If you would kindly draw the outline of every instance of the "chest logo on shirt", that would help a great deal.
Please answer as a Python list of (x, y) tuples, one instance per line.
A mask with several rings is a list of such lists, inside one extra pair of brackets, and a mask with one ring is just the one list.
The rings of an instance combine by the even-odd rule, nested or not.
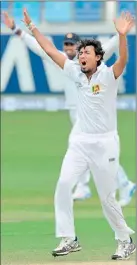
[(92, 93), (95, 95), (100, 93), (100, 86), (98, 85), (93, 85), (91, 91), (92, 89)]

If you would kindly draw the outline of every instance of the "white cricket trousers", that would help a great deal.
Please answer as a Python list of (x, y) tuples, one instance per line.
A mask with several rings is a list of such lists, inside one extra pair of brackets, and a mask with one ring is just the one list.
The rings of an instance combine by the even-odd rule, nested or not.
[(75, 237), (74, 217), (73, 212), (73, 204), (72, 191), (77, 182), (81, 178), (88, 168), (90, 168), (97, 190), (102, 206), (103, 212), (108, 222), (115, 233), (115, 238), (123, 241), (129, 239), (129, 235), (135, 233), (127, 225), (124, 219), (121, 208), (119, 204), (115, 198), (115, 192), (117, 188), (117, 173), (119, 165), (119, 138), (116, 132), (111, 132), (106, 134), (98, 135), (91, 135), (82, 133), (75, 135), (70, 136), (69, 146), (63, 161), (60, 174), (55, 193), (55, 210), (56, 232), (56, 237)]
[[(90, 170), (88, 167), (87, 170), (86, 170), (81, 178), (81, 179), (78, 180), (78, 183), (76, 183), (77, 185), (82, 186), (86, 185), (88, 184), (89, 186), (90, 176), (91, 178), (90, 174)], [(69, 110), (69, 115), (72, 126), (74, 126), (76, 124), (77, 118), (77, 109), (75, 108)]]

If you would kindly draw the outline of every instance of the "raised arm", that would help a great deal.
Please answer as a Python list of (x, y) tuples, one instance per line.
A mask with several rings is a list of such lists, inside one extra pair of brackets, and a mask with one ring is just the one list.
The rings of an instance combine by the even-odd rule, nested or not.
[(135, 24), (133, 16), (128, 12), (124, 13), (124, 11), (119, 18), (114, 20), (114, 23), (117, 31), (119, 35), (119, 57), (118, 59), (113, 66), (113, 70), (115, 78), (116, 79), (121, 75), (126, 65), (128, 58), (128, 48), (126, 36), (127, 34)]
[(63, 55), (65, 54), (60, 53), (56, 48), (51, 42), (48, 38), (44, 37), (36, 27), (31, 21), (31, 20), (28, 14), (26, 9), (24, 9), (23, 12), (24, 18), (24, 22), (28, 27), (33, 34), (33, 35), (39, 44), (48, 56), (52, 58), (53, 61), (63, 69), (64, 67), (65, 62), (67, 58)]
[(6, 12), (3, 12), (3, 22), (8, 28), (12, 30), (12, 32), (20, 37), (24, 41), (28, 48), (43, 59), (47, 59), (48, 56), (46, 54), (38, 43), (35, 38), (26, 32), (17, 27), (13, 18), (9, 16), (10, 15)]

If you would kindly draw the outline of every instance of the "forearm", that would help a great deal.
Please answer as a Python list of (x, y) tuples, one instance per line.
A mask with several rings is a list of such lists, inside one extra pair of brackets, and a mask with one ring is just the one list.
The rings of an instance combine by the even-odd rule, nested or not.
[(36, 27), (32, 30), (33, 36), (34, 36), (36, 40), (44, 51), (50, 56), (51, 56), (51, 51), (52, 49), (56, 49), (55, 47), (50, 40), (40, 33), (38, 29)]
[(126, 35), (119, 34), (119, 56), (116, 62), (113, 66), (113, 71), (116, 79), (122, 74), (127, 62), (128, 58), (128, 51), (127, 42)]
[(128, 59), (128, 48), (126, 35), (119, 34), (119, 59), (123, 65), (126, 65), (126, 63)]
[(41, 47), (45, 52), (57, 65), (63, 69), (64, 67), (65, 62), (67, 58), (66, 57), (66, 56), (58, 51), (51, 41), (40, 33), (38, 29), (33, 25), (33, 24), (29, 26), (29, 28), (33, 34), (33, 35)]
[(41, 47), (48, 56), (58, 65), (63, 69), (65, 64), (66, 58), (64, 55), (59, 52), (50, 40), (41, 34), (34, 24), (31, 21), (31, 19), (28, 14), (26, 9), (24, 7), (23, 11), (24, 17), (24, 22), (29, 29), (33, 34), (33, 35)]

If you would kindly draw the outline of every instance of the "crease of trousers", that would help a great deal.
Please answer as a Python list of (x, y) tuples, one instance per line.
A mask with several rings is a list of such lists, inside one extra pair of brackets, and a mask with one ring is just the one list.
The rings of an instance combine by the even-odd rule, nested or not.
[(73, 212), (73, 206), (72, 191), (74, 187), (80, 178), (87, 170), (89, 167), (92, 174), (102, 206), (103, 212), (106, 218), (112, 229), (115, 233), (115, 238), (122, 240), (120, 241), (128, 240), (130, 235), (134, 233), (134, 231), (128, 227), (124, 219), (122, 211), (120, 206), (115, 197), (115, 193), (117, 188), (117, 173), (119, 165), (119, 138), (116, 132), (112, 132), (101, 135), (95, 135), (83, 134), (77, 135), (71, 134), (69, 140), (69, 146), (63, 161), (60, 174), (55, 193), (55, 209), (56, 231), (56, 237), (75, 237), (74, 217)]
[[(90, 170), (88, 167), (87, 169), (79, 179), (77, 183), (75, 184), (80, 187), (80, 186), (83, 187), (83, 186), (88, 184), (90, 180)], [(69, 109), (69, 113), (70, 119), (72, 126), (74, 126), (76, 122), (77, 118), (77, 113), (76, 108), (72, 108), (74, 109)]]

